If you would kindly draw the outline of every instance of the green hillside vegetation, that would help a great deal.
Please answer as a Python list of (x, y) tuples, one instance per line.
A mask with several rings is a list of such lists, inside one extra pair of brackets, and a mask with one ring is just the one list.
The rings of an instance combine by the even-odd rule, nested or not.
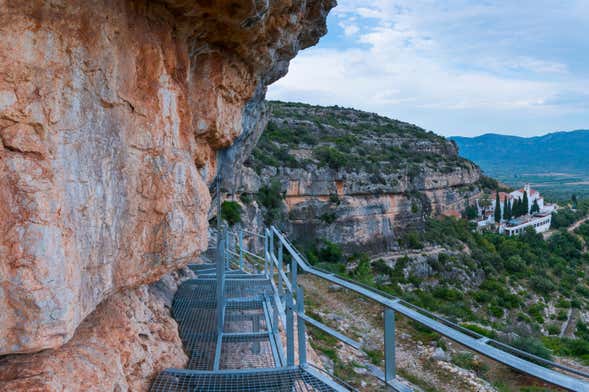
[[(306, 250), (308, 260), (319, 267), (347, 276), (433, 311), (484, 335), (501, 340), (543, 357), (563, 356), (571, 357), (589, 366), (589, 329), (578, 317), (573, 325), (575, 337), (558, 337), (562, 327), (567, 321), (569, 309), (589, 311), (589, 255), (583, 250), (583, 241), (589, 241), (589, 223), (582, 224), (574, 234), (563, 230), (556, 233), (546, 241), (531, 229), (520, 237), (510, 237), (488, 232), (478, 233), (468, 221), (453, 218), (429, 219), (425, 233), (410, 232), (403, 241), (406, 247), (416, 249), (437, 245), (444, 247), (447, 251), (426, 257), (431, 273), (421, 277), (411, 269), (412, 260), (407, 257), (401, 258), (392, 266), (381, 260), (371, 261), (366, 255), (358, 254), (346, 256), (337, 245), (324, 241)], [(579, 201), (578, 214), (586, 214), (589, 210), (589, 201)], [(463, 276), (481, 277), (465, 280)]]
[[(276, 167), (305, 168), (311, 165), (339, 170), (370, 173), (375, 175), (384, 174), (393, 174), (405, 169), (410, 176), (417, 176), (421, 169), (427, 166), (432, 170), (448, 173), (454, 171), (456, 167), (473, 168), (472, 163), (458, 156), (454, 145), (444, 138), (414, 125), (365, 112), (338, 107), (327, 107), (313, 106), (300, 103), (288, 103), (273, 101), (268, 103), (273, 116), (247, 163), (259, 173), (263, 168), (271, 166)], [(311, 151), (306, 157), (297, 156), (296, 151), (301, 149)]]

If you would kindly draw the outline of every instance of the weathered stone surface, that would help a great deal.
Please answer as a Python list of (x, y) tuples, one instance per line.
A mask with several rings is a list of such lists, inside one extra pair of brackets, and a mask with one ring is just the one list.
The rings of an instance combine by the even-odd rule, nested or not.
[[(238, 180), (237, 193), (254, 194), (273, 181), (277, 181), (284, 200), (282, 226), (294, 240), (310, 243), (321, 238), (342, 245), (347, 252), (366, 252), (374, 254), (393, 250), (406, 231), (423, 229), (427, 217), (446, 215), (458, 215), (480, 195), (481, 171), (475, 164), (460, 157), (454, 143), (414, 125), (368, 113), (339, 107), (325, 107), (283, 102), (269, 102), (272, 112), (267, 130), (244, 167), (235, 170)], [(244, 206), (250, 215), (259, 205)]]
[(95, 311), (83, 321), (70, 341), (60, 348), (27, 355), (9, 355), (0, 359), (0, 391), (143, 391), (148, 390), (152, 378), (162, 369), (173, 367), (184, 367), (188, 359), (182, 348), (176, 322), (172, 319), (167, 303), (168, 293), (175, 291), (180, 280), (189, 276), (184, 270), (167, 275), (153, 285), (123, 291), (114, 295), (99, 305)]
[(258, 110), (266, 85), (284, 74), (292, 57), (300, 49), (315, 43), (325, 31), (325, 15), (334, 4), (332, 0), (255, 2), (215, 1), (114, 1), (74, 2), (70, 0), (0, 1), (0, 229), (0, 354), (23, 353), (58, 347), (68, 341), (81, 321), (113, 293), (157, 280), (165, 273), (185, 264), (206, 248), (207, 212), (211, 201), (207, 187), (217, 167), (217, 150), (229, 146), (242, 132), (257, 129)]

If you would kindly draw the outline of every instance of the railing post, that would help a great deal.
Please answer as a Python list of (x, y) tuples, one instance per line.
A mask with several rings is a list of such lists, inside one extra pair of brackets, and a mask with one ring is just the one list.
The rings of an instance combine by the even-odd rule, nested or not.
[(216, 292), (217, 308), (217, 331), (220, 335), (223, 331), (224, 318), (225, 298), (224, 294), (225, 278), (225, 261), (224, 256), (226, 252), (226, 245), (224, 237), (221, 233), (219, 236), (218, 251), (219, 252), (217, 262), (216, 268), (217, 276), (217, 288)]
[(286, 330), (287, 366), (294, 366), (294, 335), (293, 304), (293, 300), (291, 295), (286, 295)]
[(225, 230), (225, 249), (226, 247), (225, 256), (225, 268), (229, 268), (229, 264), (230, 256), (228, 251), (231, 249), (229, 239), (229, 231), (226, 227)]
[(281, 272), (283, 271), (283, 246), (281, 241), (279, 239), (278, 244), (278, 267), (277, 265), (278, 271), (278, 294), (282, 301), (283, 295), (283, 280)]
[(291, 284), (293, 291), (296, 290), (297, 284), (297, 275), (298, 265), (296, 259), (294, 255), (292, 255), (291, 259), (290, 276)]
[(392, 383), (395, 379), (396, 375), (396, 367), (395, 344), (395, 314), (393, 309), (386, 307), (384, 311), (385, 337), (385, 381), (388, 384)]
[(269, 230), (266, 228), (264, 231), (264, 253), (265, 257), (264, 268), (264, 274), (267, 276), (269, 257)]
[(275, 256), (274, 239), (274, 235), (273, 231), (270, 231), (269, 242), (270, 253), (269, 264), (270, 262), (269, 269), (269, 275), (271, 280), (273, 280), (274, 276), (274, 260), (273, 260)]
[(243, 231), (241, 230), (239, 230), (239, 266), (240, 270), (243, 270), (244, 259), (243, 248)]
[[(301, 317), (297, 317), (298, 344), (299, 358), (299, 365), (305, 365), (307, 361), (306, 356), (306, 343), (305, 322)], [(297, 314), (304, 314), (304, 295), (302, 287), (298, 287), (296, 291), (297, 299)]]

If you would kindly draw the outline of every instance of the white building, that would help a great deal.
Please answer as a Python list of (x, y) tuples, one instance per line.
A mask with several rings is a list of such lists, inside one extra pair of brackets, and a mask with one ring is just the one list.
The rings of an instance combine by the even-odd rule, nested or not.
[[(523, 200), (524, 196), (524, 192), (527, 193), (528, 199), (528, 213), (534, 204), (535, 200), (539, 208), (539, 213), (551, 213), (556, 210), (556, 206), (553, 204), (544, 203), (544, 199), (538, 191), (530, 187), (530, 184), (525, 184), (524, 187), (509, 193), (499, 192), (501, 215), (503, 218), (505, 198), (507, 198), (509, 204), (512, 208), (516, 199)], [(496, 195), (495, 193), (490, 196), (490, 205), (487, 209), (494, 214), (496, 201)]]
[(519, 218), (513, 219), (506, 223), (502, 223), (499, 228), (499, 232), (508, 235), (508, 236), (519, 235), (525, 232), (526, 228), (533, 227), (538, 234), (549, 230), (550, 228), (552, 215), (549, 213), (537, 213), (533, 215), (527, 215)]
[[(533, 227), (539, 233), (549, 230), (551, 224), (552, 212), (556, 210), (556, 205), (545, 203), (543, 198), (539, 192), (531, 188), (529, 184), (525, 184), (523, 188), (514, 191), (509, 193), (499, 192), (500, 207), (502, 220), (499, 223), (499, 232), (509, 235), (518, 235), (524, 232), (527, 227)], [(481, 206), (486, 203), (477, 202), (480, 219), (477, 223), (479, 227), (484, 227), (496, 223), (494, 216), (496, 205), (497, 194), (493, 193), (487, 201), (488, 206)], [(523, 216), (506, 221), (503, 219), (505, 202), (506, 201), (512, 209), (516, 200), (523, 201), (525, 192), (527, 194), (528, 202), (528, 214)], [(533, 214), (529, 214), (534, 203), (538, 204), (539, 211)]]

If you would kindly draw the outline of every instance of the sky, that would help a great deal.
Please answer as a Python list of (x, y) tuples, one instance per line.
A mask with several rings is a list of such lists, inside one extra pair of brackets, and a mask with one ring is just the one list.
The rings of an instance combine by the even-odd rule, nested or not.
[(270, 86), (267, 98), (323, 105), (338, 105), (372, 112), (415, 124), (445, 136), (473, 136), (491, 132), (524, 136), (540, 135), (550, 132), (589, 128), (589, 0), (505, 0), (501, 1), (469, 0), (340, 0), (328, 17), (328, 33), (316, 46), (303, 51), (292, 61), (287, 76)]

